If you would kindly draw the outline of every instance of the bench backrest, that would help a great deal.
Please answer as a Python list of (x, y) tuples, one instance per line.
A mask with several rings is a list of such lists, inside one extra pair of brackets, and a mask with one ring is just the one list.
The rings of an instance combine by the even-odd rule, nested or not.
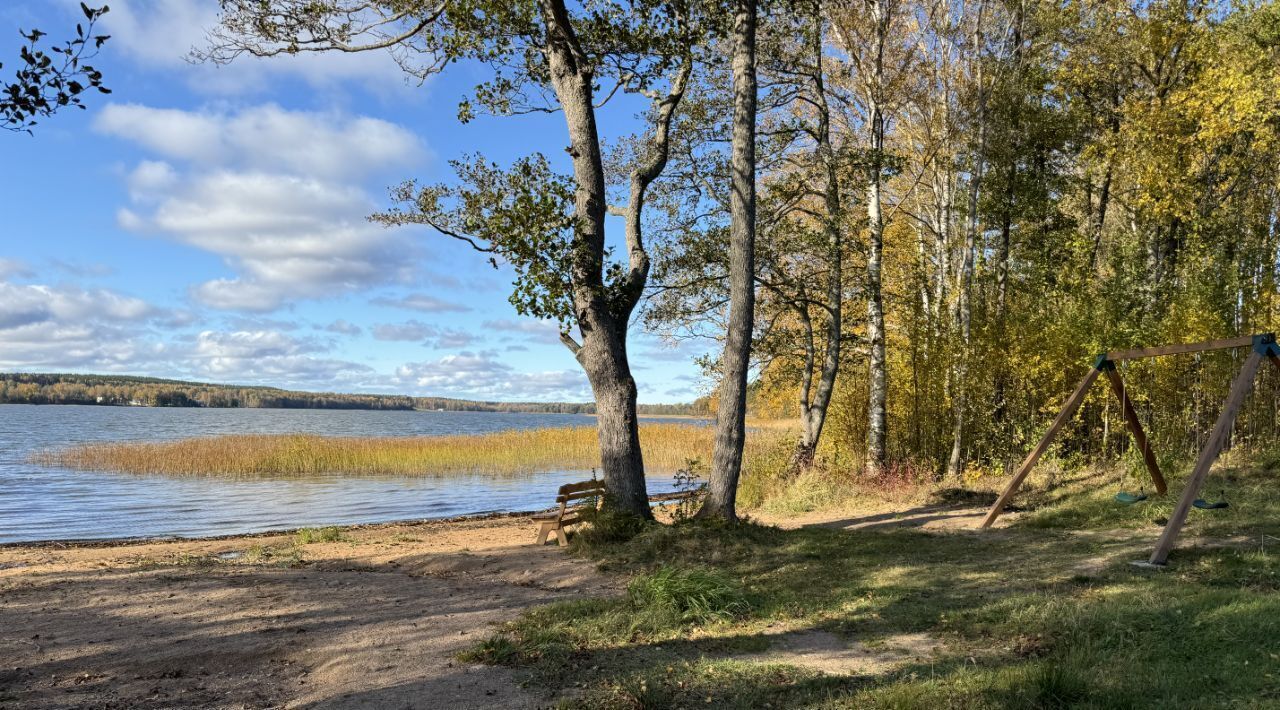
[(590, 498), (601, 497), (605, 494), (606, 490), (604, 483), (598, 480), (591, 480), (564, 485), (559, 488), (556, 501), (562, 505), (572, 501)]

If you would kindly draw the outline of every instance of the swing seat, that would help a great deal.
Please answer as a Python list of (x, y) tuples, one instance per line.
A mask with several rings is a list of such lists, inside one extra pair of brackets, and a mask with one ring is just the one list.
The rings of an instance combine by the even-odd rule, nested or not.
[(1225, 500), (1221, 500), (1210, 503), (1202, 499), (1195, 499), (1192, 505), (1198, 509), (1207, 510), (1216, 510), (1229, 508), (1229, 503)]
[(1118, 502), (1125, 505), (1130, 505), (1147, 500), (1148, 497), (1143, 493), (1137, 493), (1119, 492), (1113, 498)]

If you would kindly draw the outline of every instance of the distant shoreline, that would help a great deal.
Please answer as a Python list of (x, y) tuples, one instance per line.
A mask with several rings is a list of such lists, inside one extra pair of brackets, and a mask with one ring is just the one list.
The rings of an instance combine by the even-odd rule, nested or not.
[[(265, 386), (205, 383), (137, 376), (58, 373), (0, 373), (0, 404), (54, 404), (96, 406), (242, 409), (319, 409), (365, 411), (466, 411), (519, 413), (595, 414), (594, 402), (502, 402), (440, 397), (384, 394), (319, 392), (288, 390)], [(706, 404), (701, 402), (662, 404), (638, 404), (638, 413), (644, 416), (675, 415), (699, 415)]]

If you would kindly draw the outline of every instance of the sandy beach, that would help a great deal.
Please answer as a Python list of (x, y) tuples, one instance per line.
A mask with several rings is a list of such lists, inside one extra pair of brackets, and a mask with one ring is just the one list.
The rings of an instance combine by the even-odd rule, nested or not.
[[(291, 533), (167, 541), (108, 541), (0, 546), (0, 708), (261, 708), (284, 707), (400, 708), (516, 708), (544, 706), (549, 701), (521, 689), (505, 668), (460, 663), (455, 656), (528, 607), (565, 599), (621, 593), (626, 579), (598, 572), (594, 564), (553, 545), (534, 546), (535, 528), (524, 514), (491, 518), (343, 527), (341, 541), (302, 543)], [(897, 526), (949, 527), (974, 523), (981, 510), (923, 508), (906, 512), (869, 511), (858, 518), (824, 513), (762, 521), (783, 526), (826, 525), (845, 528)]]
[(482, 520), (372, 526), (343, 530), (343, 541), (297, 544), (291, 535), (249, 536), (206, 540), (115, 544), (8, 546), (0, 555), (0, 708), (320, 707), (536, 707), (503, 669), (461, 664), (453, 656), (526, 607), (585, 594), (610, 594), (618, 583), (554, 546), (534, 547), (534, 529), (525, 516)]

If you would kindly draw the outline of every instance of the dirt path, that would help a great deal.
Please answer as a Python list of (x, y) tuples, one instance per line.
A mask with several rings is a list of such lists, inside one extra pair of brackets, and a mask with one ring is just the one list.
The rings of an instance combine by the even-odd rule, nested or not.
[(458, 663), (454, 654), (489, 634), (491, 625), (513, 617), (526, 607), (585, 594), (610, 594), (615, 583), (554, 547), (536, 548), (528, 521), (511, 519), (384, 527), (346, 532), (344, 541), (299, 545), (289, 536), (126, 545), (118, 547), (0, 548), (0, 708), (320, 707), (366, 708), (515, 708), (536, 706), (536, 699), (519, 689), (505, 670)]

